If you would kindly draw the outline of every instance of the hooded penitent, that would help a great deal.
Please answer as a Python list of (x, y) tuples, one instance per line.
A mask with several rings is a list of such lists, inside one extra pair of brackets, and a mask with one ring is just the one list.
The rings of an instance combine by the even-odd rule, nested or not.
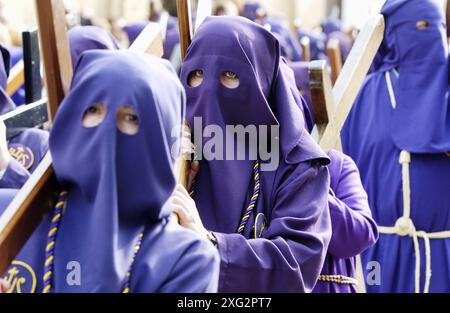
[[(169, 218), (172, 210), (168, 202), (176, 183), (174, 171), (175, 152), (179, 151), (179, 143), (184, 112), (184, 91), (174, 72), (166, 62), (155, 58), (128, 52), (91, 51), (83, 54), (76, 68), (71, 91), (59, 109), (51, 136), (50, 143), (56, 177), (63, 188), (68, 192), (66, 204), (58, 226), (54, 226), (55, 217), (48, 216), (26, 245), (6, 276), (10, 280), (32, 272), (36, 278), (34, 291), (41, 292), (50, 284), (52, 292), (122, 292), (127, 285), (131, 292), (200, 292), (215, 291), (217, 287), (218, 266), (216, 252), (210, 243), (183, 229)], [(123, 133), (117, 127), (118, 110), (123, 106), (134, 109), (139, 119), (139, 130), (134, 136)], [(106, 115), (97, 127), (87, 128), (81, 123), (84, 115), (94, 104), (102, 104), (106, 110)], [(77, 272), (79, 280), (67, 281), (67, 266), (81, 269)], [(56, 239), (48, 243), (47, 234), (56, 228)], [(33, 291), (30, 283), (24, 287), (26, 291)], [(49, 255), (49, 243), (54, 253)], [(136, 248), (141, 240), (140, 249)]]
[(72, 65), (75, 66), (81, 54), (86, 51), (91, 50), (119, 50), (120, 47), (117, 41), (110, 33), (103, 29), (99, 27), (95, 26), (78, 26), (73, 28), (68, 32), (71, 54), (72, 61)]
[[(330, 235), (330, 224), (327, 207), (328, 175), (324, 165), (329, 161), (306, 131), (299, 98), (294, 97), (292, 90), (295, 86), (292, 73), (280, 56), (279, 44), (275, 37), (261, 26), (242, 17), (211, 17), (206, 19), (194, 38), (182, 68), (181, 78), (187, 90), (188, 103), (187, 108), (188, 121), (196, 137), (202, 138), (205, 145), (209, 143), (211, 135), (195, 133), (195, 118), (202, 118), (203, 128), (214, 125), (226, 133), (226, 126), (280, 126), (279, 140), (272, 147), (273, 154), (279, 152), (279, 165), (274, 171), (260, 172), (260, 193), (254, 210), (242, 235), (236, 233), (253, 193), (255, 183), (252, 173), (255, 162), (247, 156), (242, 160), (238, 160), (232, 150), (233, 158), (224, 161), (203, 159), (200, 163), (200, 172), (195, 185), (195, 200), (205, 227), (215, 232), (222, 260), (221, 267), (220, 291), (225, 292), (257, 291), (261, 292), (280, 291), (294, 292), (311, 290), (318, 277)], [(230, 89), (221, 84), (220, 77), (224, 72), (234, 72), (239, 78), (239, 87)], [(256, 152), (257, 144), (238, 140), (233, 146), (248, 152)], [(194, 88), (188, 83), (190, 75), (200, 70), (203, 74), (203, 83)], [(258, 130), (259, 141), (267, 139), (267, 134)], [(261, 222), (266, 219), (266, 227), (261, 227)]]
[(447, 190), (450, 185), (450, 159), (446, 154), (450, 149), (450, 113), (448, 101), (448, 51), (445, 30), (445, 18), (438, 2), (430, 0), (388, 0), (382, 10), (386, 23), (385, 37), (379, 50), (374, 66), (375, 71), (367, 78), (356, 101), (342, 134), (344, 150), (354, 159), (360, 169), (363, 183), (369, 197), (370, 206), (377, 223), (383, 227), (378, 244), (365, 255), (364, 260), (369, 267), (377, 262), (382, 268), (380, 280), (381, 284), (367, 287), (372, 292), (449, 292), (450, 242), (445, 235), (428, 243), (427, 239), (437, 232), (450, 231), (450, 195)]

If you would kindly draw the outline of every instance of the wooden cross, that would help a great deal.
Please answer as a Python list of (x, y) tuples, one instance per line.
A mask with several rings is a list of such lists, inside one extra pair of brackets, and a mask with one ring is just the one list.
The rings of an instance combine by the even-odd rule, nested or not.
[[(4, 273), (33, 233), (42, 220), (44, 216), (52, 210), (59, 187), (54, 174), (50, 153), (48, 153), (12, 202), (0, 218), (0, 273)], [(39, 23), (39, 28), (43, 52), (49, 100), (49, 111), (53, 117), (59, 105), (63, 99), (65, 94), (69, 89), (72, 76), (72, 68), (68, 43), (63, 0), (36, 0), (36, 4)], [(155, 41), (162, 45), (162, 36), (148, 29), (155, 25), (149, 24), (138, 39), (138, 43), (147, 42), (147, 45), (138, 46), (144, 51), (154, 51)]]

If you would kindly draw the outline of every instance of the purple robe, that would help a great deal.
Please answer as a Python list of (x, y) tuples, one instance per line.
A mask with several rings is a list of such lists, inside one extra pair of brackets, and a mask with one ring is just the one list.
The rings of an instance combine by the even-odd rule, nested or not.
[[(386, 20), (386, 34), (377, 56), (373, 72), (366, 80), (356, 101), (342, 134), (344, 150), (354, 159), (360, 170), (363, 184), (369, 196), (369, 201), (375, 221), (382, 227), (393, 227), (404, 214), (402, 167), (399, 161), (401, 151), (409, 152), (411, 156), (410, 166), (411, 212), (410, 218), (416, 229), (430, 234), (450, 230), (450, 158), (446, 152), (450, 150), (450, 113), (448, 99), (448, 48), (445, 30), (445, 18), (440, 7), (431, 0), (388, 0), (382, 10)], [(421, 292), (426, 290), (427, 274), (431, 274), (429, 292), (450, 292), (450, 239), (430, 239), (429, 250), (423, 237), (417, 238), (417, 248), (409, 235), (401, 236), (399, 232), (388, 234), (382, 233), (377, 244), (364, 255), (363, 260), (367, 275), (374, 270), (374, 264), (379, 264), (380, 278), (368, 286), (368, 292)], [(419, 256), (421, 260), (419, 270), (420, 281), (415, 281), (415, 268)], [(425, 29), (418, 28), (420, 21), (427, 21)], [(427, 249), (431, 258), (429, 263), (426, 256)], [(389, 91), (389, 80), (392, 87), (392, 96)], [(432, 270), (427, 273), (427, 266)]]
[[(62, 215), (47, 215), (6, 273), (4, 279), (16, 283), (13, 292), (21, 291), (26, 293), (41, 292), (49, 285), (51, 293), (120, 293), (128, 286), (131, 293), (192, 293), (215, 292), (218, 284), (219, 260), (217, 251), (208, 240), (180, 226), (171, 218), (172, 208), (168, 201), (176, 185), (174, 167), (176, 152), (180, 150), (181, 126), (184, 120), (185, 97), (183, 89), (176, 74), (167, 62), (150, 56), (123, 51), (87, 51), (82, 55), (75, 72), (71, 90), (62, 103), (55, 120), (50, 139), (50, 147), (56, 176), (61, 187), (67, 191), (67, 197)], [(133, 108), (139, 119), (139, 131), (133, 135), (127, 135), (118, 129), (116, 112), (125, 105)], [(102, 103), (108, 112), (100, 124), (92, 128), (83, 127), (81, 117), (94, 104)], [(68, 283), (68, 269), (79, 266), (79, 282)], [(55, 237), (47, 238), (50, 229), (57, 229)], [(126, 82), (130, 88), (121, 88)], [(52, 243), (52, 249), (48, 250), (48, 243)]]
[[(355, 279), (356, 257), (374, 244), (378, 238), (378, 233), (377, 226), (372, 217), (368, 202), (367, 194), (363, 187), (358, 169), (351, 158), (339, 152), (333, 150), (328, 153), (331, 159), (331, 163), (329, 167), (331, 182), (331, 188), (335, 195), (329, 195), (328, 199), (333, 230), (326, 260), (321, 275), (341, 275)], [(341, 284), (319, 281), (314, 290), (315, 293), (353, 293), (357, 292), (357, 285)]]
[[(280, 56), (279, 44), (275, 37), (263, 27), (242, 17), (208, 17), (200, 28), (193, 40), (182, 68), (181, 77), (187, 91), (188, 102), (187, 111), (189, 125), (195, 128), (194, 119), (200, 116), (204, 126), (216, 125), (223, 129), (228, 125), (280, 126), (280, 162), (276, 170), (260, 172), (260, 194), (255, 209), (249, 219), (243, 235), (236, 233), (244, 212), (252, 194), (253, 186), (252, 171), (255, 162), (248, 157), (242, 161), (201, 160), (200, 171), (195, 186), (195, 200), (204, 225), (216, 235), (221, 261), (219, 292), (310, 292), (315, 285), (321, 270), (331, 234), (331, 225), (327, 203), (329, 183), (328, 171), (325, 166), (329, 161), (305, 129), (305, 121), (297, 101), (292, 92), (292, 73)], [(218, 78), (224, 71), (231, 71), (239, 75), (240, 83), (238, 88), (231, 90), (223, 87)], [(188, 75), (198, 70), (203, 70), (204, 79), (201, 85), (195, 88), (188, 85)], [(248, 152), (256, 148), (254, 144), (244, 144), (240, 146)], [(266, 228), (261, 227), (261, 217), (266, 218)], [(209, 140), (200, 134), (201, 140)], [(213, 41), (217, 44), (212, 46), (208, 44)]]
[(0, 217), (7, 208), (11, 202), (15, 197), (17, 195), (18, 191), (17, 189), (4, 189), (0, 188)]

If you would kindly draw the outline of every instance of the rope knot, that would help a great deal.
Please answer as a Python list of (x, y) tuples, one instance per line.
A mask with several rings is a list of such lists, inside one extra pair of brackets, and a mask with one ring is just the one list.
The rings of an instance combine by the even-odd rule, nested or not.
[(407, 236), (414, 234), (415, 230), (415, 227), (413, 222), (410, 218), (402, 217), (398, 219), (396, 223), (395, 228), (397, 234), (402, 237)]

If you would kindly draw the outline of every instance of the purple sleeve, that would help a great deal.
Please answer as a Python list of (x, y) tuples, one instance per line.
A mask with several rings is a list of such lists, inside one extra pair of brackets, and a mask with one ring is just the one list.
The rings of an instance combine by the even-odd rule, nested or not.
[(312, 167), (308, 164), (300, 164), (276, 190), (273, 209), (268, 210), (271, 214), (269, 224), (261, 239), (246, 240), (243, 236), (235, 234), (215, 234), (218, 241), (218, 246), (221, 257), (221, 267), (219, 287), (219, 292), (310, 292), (316, 283), (324, 262), (331, 233), (331, 223), (328, 212), (327, 201), (329, 182), (328, 170), (324, 167)]
[(211, 243), (210, 243), (205, 240), (197, 242), (186, 250), (176, 264), (170, 276), (158, 292), (163, 293), (216, 293), (218, 288), (219, 266), (220, 261), (217, 253)]
[(378, 238), (378, 233), (377, 226), (372, 218), (367, 195), (363, 187), (358, 169), (355, 163), (348, 157), (333, 150), (330, 154), (333, 164), (330, 168), (330, 173), (332, 177), (332, 188), (336, 195), (336, 197), (329, 195), (329, 204), (333, 230), (332, 237), (329, 248), (329, 253), (338, 258), (350, 258), (359, 255), (375, 243)]
[(6, 171), (3, 176), (0, 180), (0, 188), (5, 189), (21, 189), (22, 187), (30, 177), (30, 173), (12, 157), (11, 160)]

